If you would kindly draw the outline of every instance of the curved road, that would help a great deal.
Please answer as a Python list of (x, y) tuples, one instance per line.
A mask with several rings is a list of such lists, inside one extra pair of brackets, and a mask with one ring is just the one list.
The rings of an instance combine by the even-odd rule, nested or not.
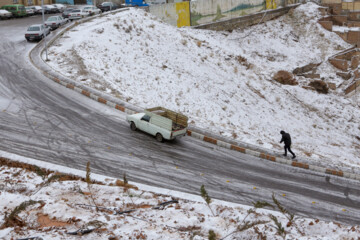
[(119, 178), (120, 180), (125, 171), (130, 181), (196, 194), (200, 192), (200, 187), (203, 183), (212, 198), (250, 205), (252, 201), (265, 200), (271, 203), (271, 196), (274, 192), (282, 204), (297, 215), (336, 221), (358, 226), (360, 217), (360, 197), (359, 182), (326, 175), (267, 161), (225, 149), (188, 137), (172, 142), (158, 143), (150, 136), (130, 130), (123, 113), (117, 111), (57, 84), (43, 76), (29, 62), (28, 53), (37, 43), (27, 43), (23, 35), (27, 26), (41, 21), (39, 15), (29, 18), (0, 21), (0, 34), (2, 38), (0, 46), (0, 150), (48, 162), (84, 170), (90, 160), (92, 172)]

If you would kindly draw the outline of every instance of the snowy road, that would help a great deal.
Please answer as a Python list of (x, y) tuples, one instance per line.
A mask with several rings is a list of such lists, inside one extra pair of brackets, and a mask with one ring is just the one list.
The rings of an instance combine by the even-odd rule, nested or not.
[(32, 66), (27, 57), (28, 53), (35, 43), (27, 43), (23, 35), (27, 26), (40, 21), (40, 17), (0, 21), (0, 34), (2, 38), (0, 45), (0, 108), (1, 150), (44, 161), (84, 170), (90, 160), (92, 172), (121, 178), (126, 171), (128, 180), (160, 187), (192, 193), (199, 194), (200, 185), (204, 184), (211, 197), (238, 203), (243, 203), (251, 205), (252, 201), (265, 200), (271, 202), (272, 193), (276, 194), (285, 207), (300, 215), (352, 224), (357, 224), (360, 216), (360, 191), (357, 182), (303, 170), (270, 162), (250, 156), (220, 148), (188, 137), (174, 142), (158, 143), (150, 136), (137, 132), (131, 132), (128, 125), (124, 120), (125, 115), (59, 85), (44, 77)]

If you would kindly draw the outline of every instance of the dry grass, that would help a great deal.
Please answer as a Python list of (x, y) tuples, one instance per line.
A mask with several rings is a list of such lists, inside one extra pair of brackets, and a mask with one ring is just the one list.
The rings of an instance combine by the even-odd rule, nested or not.
[(248, 69), (252, 68), (252, 64), (248, 63), (247, 59), (246, 58), (239, 55), (240, 56), (235, 57), (235, 58), (239, 64), (240, 64), (246, 67), (246, 69)]
[(307, 157), (311, 157), (312, 155), (312, 153), (308, 152), (303, 152)]
[(73, 66), (78, 66), (78, 75), (86, 76), (88, 73), (88, 72), (85, 65), (83, 61), (83, 58), (79, 55), (74, 47), (70, 50), (70, 51), (72, 55), (73, 59), (72, 58)]
[(130, 24), (127, 29), (126, 27), (124, 30), (126, 33), (130, 33), (132, 30), (133, 28)]
[(118, 23), (114, 23), (113, 26), (119, 30), (120, 29), (120, 25)]
[(236, 139), (237, 139), (238, 136), (236, 132), (233, 132), (232, 135), (233, 138)]
[(99, 28), (101, 29), (96, 29), (96, 33), (101, 34), (104, 32), (104, 28)]

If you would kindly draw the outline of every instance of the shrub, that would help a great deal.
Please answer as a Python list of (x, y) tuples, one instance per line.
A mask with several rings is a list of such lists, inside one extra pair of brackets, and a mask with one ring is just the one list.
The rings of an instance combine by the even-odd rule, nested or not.
[(292, 73), (288, 72), (289, 71), (280, 70), (273, 76), (273, 80), (274, 80), (280, 83), (280, 84), (287, 85), (297, 85), (298, 83), (294, 78)]
[(324, 81), (320, 80), (316, 80), (312, 81), (309, 85), (309, 86), (313, 87), (316, 91), (323, 94), (327, 94), (329, 90), (329, 87), (328, 86)]

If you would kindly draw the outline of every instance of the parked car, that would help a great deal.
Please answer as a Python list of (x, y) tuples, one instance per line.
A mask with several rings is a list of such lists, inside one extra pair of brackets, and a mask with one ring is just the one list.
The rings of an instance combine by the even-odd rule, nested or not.
[(104, 2), (97, 6), (99, 9), (101, 9), (102, 12), (114, 10), (120, 7), (115, 3), (111, 2)]
[(44, 9), (44, 13), (46, 14), (59, 13), (59, 9), (58, 9), (55, 7), (51, 5), (43, 5)]
[(64, 18), (61, 16), (52, 16), (48, 18), (45, 22), (45, 27), (49, 27), (53, 30), (67, 23), (68, 23), (69, 20)]
[(40, 6), (30, 6), (34, 11), (35, 14), (42, 14), (42, 7)]
[(66, 8), (65, 5), (61, 4), (51, 4), (55, 7), (62, 13), (65, 9)]
[(12, 17), (12, 13), (4, 9), (0, 9), (0, 19), (10, 19)]
[(166, 0), (156, 0), (149, 2), (150, 1), (145, 2), (144, 0), (125, 0), (125, 6), (132, 7), (145, 7), (150, 5), (148, 4), (155, 4), (166, 3)]
[(31, 16), (35, 14), (34, 10), (30, 7), (25, 7), (27, 15), (30, 16)]
[(85, 17), (89, 15), (87, 12), (83, 11), (83, 9), (74, 9), (69, 15), (69, 19), (72, 20), (77, 20)]
[(31, 25), (27, 30), (25, 33), (25, 37), (27, 41), (38, 40), (40, 40), (50, 33), (50, 28), (48, 27), (46, 27), (42, 24), (37, 24), (35, 25)]
[(94, 6), (91, 6), (83, 8), (83, 11), (87, 12), (89, 16), (90, 15), (100, 14), (102, 11), (98, 8)]
[(70, 13), (76, 8), (67, 8), (63, 11), (62, 16), (64, 18), (69, 18)]
[(3, 9), (4, 9), (10, 12), (11, 12), (14, 17), (23, 17), (27, 15), (26, 10), (24, 6), (25, 5), (19, 4), (15, 4), (11, 5), (5, 5), (0, 8)]

